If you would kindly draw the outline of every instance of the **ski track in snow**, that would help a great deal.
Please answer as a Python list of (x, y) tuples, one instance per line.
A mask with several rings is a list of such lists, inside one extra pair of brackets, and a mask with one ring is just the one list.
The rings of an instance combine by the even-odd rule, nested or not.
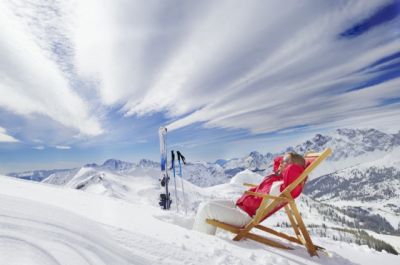
[[(135, 256), (123, 248), (118, 246), (105, 230), (95, 223), (73, 214), (67, 211), (62, 210), (43, 204), (31, 202), (0, 195), (0, 264), (15, 265), (62, 265), (66, 264), (83, 265), (134, 264), (151, 264), (142, 257)], [(24, 213), (19, 210), (21, 203), (25, 208)]]
[[(14, 264), (18, 263), (22, 264), (26, 262), (30, 262), (34, 260), (37, 264), (60, 264), (55, 258), (39, 246), (32, 243), (28, 241), (23, 240), (19, 238), (15, 237), (0, 236), (0, 252), (1, 254), (0, 261), (5, 264), (10, 264), (10, 260)], [(25, 254), (22, 256), (18, 255), (18, 252)]]

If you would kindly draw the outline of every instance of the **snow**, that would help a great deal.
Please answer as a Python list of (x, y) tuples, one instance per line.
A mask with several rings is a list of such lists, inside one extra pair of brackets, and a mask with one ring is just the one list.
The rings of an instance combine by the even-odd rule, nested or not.
[[(363, 193), (369, 195), (377, 195), (381, 197), (370, 201), (362, 201), (356, 198), (347, 200), (342, 199), (340, 196), (335, 195), (334, 191), (318, 198), (318, 200), (339, 207), (346, 207), (351, 206), (356, 207), (360, 207), (369, 211), (374, 214), (378, 214), (385, 218), (396, 230), (400, 223), (400, 218), (399, 214), (392, 210), (387, 208), (387, 204), (400, 205), (400, 196), (398, 192), (400, 185), (399, 179), (394, 172), (391, 176), (387, 176), (387, 179), (383, 178), (376, 183), (375, 184), (365, 185), (369, 183), (368, 181), (360, 182), (359, 193)], [(344, 180), (349, 180), (356, 177), (355, 173), (363, 173), (367, 172), (372, 168), (382, 169), (392, 167), (396, 170), (400, 170), (400, 148), (394, 148), (392, 151), (381, 154), (379, 158), (372, 161), (366, 160), (362, 163), (357, 164), (337, 172), (335, 175), (337, 184)], [(395, 196), (385, 194), (385, 189), (390, 188), (395, 189)], [(381, 151), (376, 151), (368, 155), (375, 155)], [(361, 184), (364, 184), (363, 188)]]
[(341, 242), (335, 242), (334, 244), (330, 244), (326, 241), (325, 244), (329, 244), (330, 251), (337, 253), (341, 253), (346, 258), (345, 260), (350, 263), (342, 263), (345, 264), (354, 264), (353, 261), (357, 264), (367, 265), (371, 264), (398, 264), (400, 260), (398, 256), (391, 255), (390, 258), (387, 253), (383, 253), (374, 251), (365, 245), (359, 246), (353, 243), (350, 244)]
[[(190, 230), (194, 215), (191, 211), (186, 217), (182, 212), (164, 211), (156, 207), (153, 198), (134, 201), (134, 198), (150, 196), (148, 189), (158, 184), (157, 179), (143, 176), (131, 177), (130, 201), (74, 189), (41, 183), (36, 183), (0, 176), (0, 264), (14, 265), (93, 264), (210, 264), (278, 264), (375, 264), (378, 260), (386, 264), (397, 264), (399, 260), (398, 256), (377, 252), (366, 247), (333, 241), (325, 238), (313, 237), (315, 243), (328, 248), (328, 253), (321, 252), (319, 257), (311, 258), (302, 246), (289, 244), (294, 250), (286, 251), (273, 248), (248, 240), (237, 242), (231, 240), (232, 234), (220, 230), (215, 237)], [(233, 194), (239, 192), (239, 184), (226, 184), (204, 189), (187, 185), (187, 192), (194, 190), (200, 199), (206, 196), (231, 189)]]
[(237, 184), (241, 185), (246, 182), (252, 184), (256, 184), (261, 182), (263, 178), (262, 176), (247, 169), (241, 172), (240, 172), (233, 177), (230, 181), (231, 184)]
[(361, 156), (356, 159), (350, 160), (348, 158), (347, 164), (348, 162), (349, 166), (346, 165), (346, 170), (350, 170), (353, 168), (357, 168), (361, 170), (366, 170), (372, 167), (391, 167), (400, 168), (400, 148), (395, 148), (390, 152), (385, 152), (377, 151)]
[(98, 224), (92, 221), (57, 207), (20, 198), (11, 197), (6, 195), (0, 195), (1, 204), (0, 205), (1, 213), (0, 220), (1, 224), (0, 245), (0, 264), (42, 264), (46, 265), (61, 264), (147, 264), (142, 257), (133, 255), (128, 251), (117, 244), (109, 233)]
[[(335, 161), (329, 160), (325, 161), (310, 174), (310, 180), (316, 177), (325, 175), (330, 173), (342, 171), (352, 167), (357, 167), (366, 168), (370, 166), (380, 166), (378, 165), (387, 166), (394, 166), (398, 168), (400, 167), (399, 160), (398, 158), (400, 154), (400, 148), (396, 147), (391, 152), (377, 150), (353, 157), (348, 157), (348, 158)], [(333, 149), (333, 153), (336, 151)]]
[(369, 234), (374, 237), (389, 243), (390, 244), (399, 252), (400, 252), (400, 236), (388, 235), (379, 234), (375, 232), (371, 231), (368, 231), (368, 235)]
[(338, 207), (346, 207), (350, 206), (355, 207), (361, 207), (364, 209), (370, 209), (371, 213), (378, 214), (385, 218), (394, 228), (397, 228), (400, 224), (400, 218), (399, 214), (396, 214), (388, 211), (383, 208), (382, 205), (389, 203), (394, 203), (398, 205), (399, 198), (394, 198), (396, 199), (380, 201), (369, 202), (347, 201), (349, 200), (344, 201), (338, 200), (333, 200), (325, 202), (326, 203), (337, 206)]

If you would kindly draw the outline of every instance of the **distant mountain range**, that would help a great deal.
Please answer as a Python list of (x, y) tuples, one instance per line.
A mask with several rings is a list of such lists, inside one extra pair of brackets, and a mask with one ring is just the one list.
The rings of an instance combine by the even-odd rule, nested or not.
[(310, 151), (320, 152), (329, 147), (334, 150), (333, 154), (328, 159), (328, 161), (342, 161), (348, 159), (353, 160), (361, 157), (365, 160), (365, 156), (375, 153), (369, 160), (373, 160), (379, 158), (383, 153), (387, 153), (400, 146), (400, 132), (396, 134), (387, 134), (375, 129), (368, 129), (364, 130), (356, 129), (338, 129), (327, 135), (316, 134), (313, 138), (295, 146), (290, 146), (278, 153), (267, 153), (264, 155), (256, 151), (251, 152), (248, 156), (241, 158), (233, 159), (226, 161), (223, 165), (224, 169), (245, 168), (255, 171), (260, 170), (266, 170), (270, 169), (274, 157), (288, 151), (294, 151), (300, 154), (303, 154)]
[(47, 178), (52, 175), (56, 175), (59, 174), (63, 175), (63, 173), (68, 173), (75, 169), (54, 169), (52, 170), (39, 170), (27, 171), (16, 173), (10, 173), (6, 174), (7, 176), (14, 177), (27, 180), (37, 181), (39, 182)]
[[(262, 154), (255, 150), (245, 157), (226, 160), (220, 159), (214, 162), (206, 162), (188, 163), (184, 168), (184, 178), (193, 183), (202, 187), (225, 183), (232, 177), (243, 170), (248, 169), (261, 175), (265, 175), (271, 171), (273, 158), (280, 154), (289, 151), (293, 151), (303, 154), (308, 151), (321, 151), (328, 147), (334, 150), (332, 156), (327, 159), (328, 163), (323, 166), (324, 170), (319, 170), (319, 175), (323, 175), (346, 168), (360, 163), (373, 161), (390, 152), (400, 146), (400, 132), (396, 134), (387, 134), (374, 129), (359, 130), (361, 129), (338, 129), (331, 133), (326, 135), (317, 134), (312, 138), (298, 145), (287, 147), (278, 153), (270, 153)], [(137, 163), (128, 162), (115, 159), (109, 159), (101, 165), (93, 164), (88, 164), (84, 166), (115, 172), (122, 174), (128, 174), (138, 168), (159, 168), (161, 164), (147, 159), (143, 159)], [(56, 170), (40, 170), (18, 173), (8, 173), (9, 176), (37, 181), (41, 181), (53, 175), (58, 176), (65, 174), (67, 175), (79, 169), (64, 169)]]

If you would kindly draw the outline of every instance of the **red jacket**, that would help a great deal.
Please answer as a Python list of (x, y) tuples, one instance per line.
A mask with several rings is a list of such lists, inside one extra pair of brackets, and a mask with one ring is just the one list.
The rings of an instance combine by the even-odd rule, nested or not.
[[(269, 194), (273, 182), (278, 181), (284, 181), (279, 190), (282, 191), (289, 185), (298, 177), (299, 177), (304, 170), (304, 168), (299, 165), (295, 164), (289, 164), (284, 170), (281, 175), (272, 174), (266, 177), (260, 184), (255, 187), (249, 190), (252, 191), (265, 194)], [(251, 216), (255, 215), (255, 214), (261, 203), (262, 199), (261, 197), (254, 196), (252, 195), (244, 194), (237, 200), (236, 205), (246, 212)], [(301, 194), (303, 186), (299, 184), (291, 193), (292, 197), (295, 198)], [(275, 164), (274, 167), (275, 170)]]

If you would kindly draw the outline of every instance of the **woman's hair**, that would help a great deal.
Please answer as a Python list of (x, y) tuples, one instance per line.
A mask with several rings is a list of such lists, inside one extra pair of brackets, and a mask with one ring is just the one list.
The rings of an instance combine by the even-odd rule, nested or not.
[(294, 152), (289, 152), (285, 154), (285, 158), (287, 155), (289, 159), (289, 163), (291, 163), (299, 165), (303, 167), (304, 169), (306, 162), (304, 158), (304, 157)]

